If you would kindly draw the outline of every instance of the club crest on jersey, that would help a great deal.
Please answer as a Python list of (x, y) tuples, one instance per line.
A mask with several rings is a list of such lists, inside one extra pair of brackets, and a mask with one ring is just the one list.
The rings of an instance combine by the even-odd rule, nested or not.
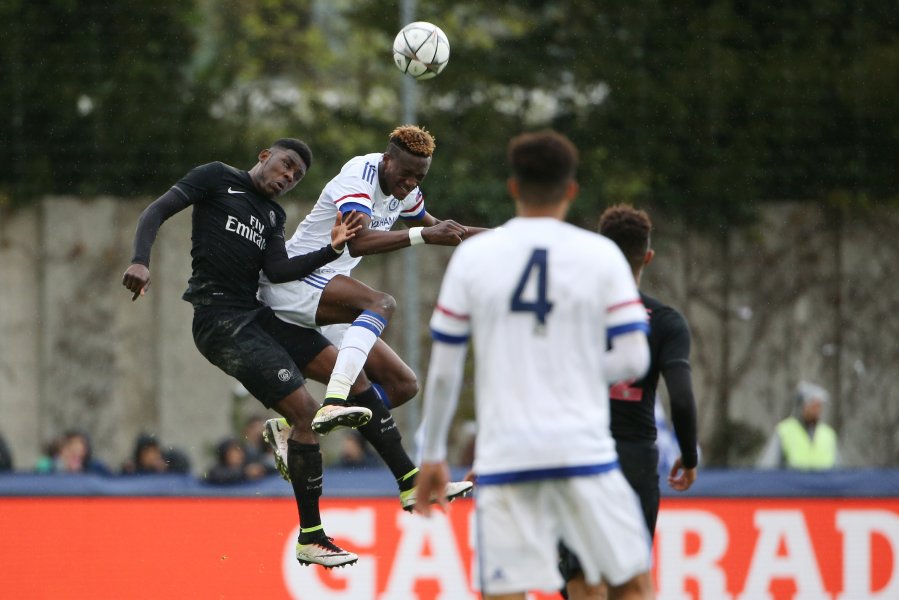
[(273, 210), (270, 210), (269, 215), (272, 228), (276, 225), (276, 216)]
[(396, 198), (391, 198), (390, 202), (389, 203), (389, 210), (391, 211), (396, 211), (400, 204), (400, 200)]

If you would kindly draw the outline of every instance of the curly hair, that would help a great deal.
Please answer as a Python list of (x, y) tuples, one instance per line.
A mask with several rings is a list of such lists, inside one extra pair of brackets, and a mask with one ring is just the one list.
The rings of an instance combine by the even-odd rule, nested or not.
[(413, 125), (403, 125), (397, 127), (390, 133), (388, 147), (388, 151), (391, 146), (396, 146), (414, 155), (427, 158), (432, 156), (436, 148), (435, 140), (431, 133), (424, 128)]
[(652, 223), (648, 214), (644, 211), (625, 204), (617, 204), (606, 209), (602, 214), (599, 221), (599, 232), (613, 241), (617, 244), (633, 269), (639, 268), (650, 246)]

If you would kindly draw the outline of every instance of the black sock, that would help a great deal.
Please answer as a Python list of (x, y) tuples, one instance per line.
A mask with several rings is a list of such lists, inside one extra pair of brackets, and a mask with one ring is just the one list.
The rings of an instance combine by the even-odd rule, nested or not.
[(288, 469), (298, 509), (300, 525), (299, 543), (308, 543), (324, 535), (319, 508), (319, 498), (322, 494), (323, 476), (322, 456), (319, 444), (304, 444), (289, 438), (288, 443)]
[(398, 481), (401, 491), (405, 491), (414, 486), (414, 477), (409, 476), (416, 468), (414, 464), (402, 445), (400, 433), (392, 416), (382, 402), (374, 388), (371, 387), (364, 392), (353, 397), (353, 401), (357, 405), (370, 409), (372, 413), (372, 418), (367, 424), (358, 428), (365, 438), (377, 452)]

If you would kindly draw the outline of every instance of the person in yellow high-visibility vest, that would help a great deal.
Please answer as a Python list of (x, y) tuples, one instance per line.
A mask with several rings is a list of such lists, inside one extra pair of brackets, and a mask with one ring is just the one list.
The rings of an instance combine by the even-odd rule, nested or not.
[(806, 382), (802, 382), (797, 386), (795, 414), (779, 422), (757, 464), (761, 468), (780, 468), (811, 471), (831, 469), (839, 465), (838, 442), (836, 431), (821, 420), (824, 404), (829, 400), (829, 393), (820, 386)]

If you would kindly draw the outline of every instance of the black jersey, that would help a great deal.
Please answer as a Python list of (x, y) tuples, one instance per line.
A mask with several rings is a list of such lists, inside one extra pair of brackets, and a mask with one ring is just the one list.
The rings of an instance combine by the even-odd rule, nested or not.
[(193, 205), (192, 226), (192, 274), (183, 298), (195, 305), (214, 305), (247, 308), (257, 307), (256, 294), (265, 250), (273, 237), (284, 238), (285, 211), (278, 203), (258, 193), (248, 172), (236, 169), (220, 162), (214, 162), (194, 168), (172, 188)]
[[(649, 336), (650, 366), (645, 378), (635, 382), (623, 382), (610, 387), (611, 413), (611, 431), (615, 440), (655, 442), (657, 434), (655, 420), (655, 398), (660, 374), (663, 370), (680, 365), (689, 369), (690, 335), (686, 321), (678, 311), (640, 292), (641, 298), (649, 316), (650, 332)], [(695, 440), (683, 440), (695, 446)]]

